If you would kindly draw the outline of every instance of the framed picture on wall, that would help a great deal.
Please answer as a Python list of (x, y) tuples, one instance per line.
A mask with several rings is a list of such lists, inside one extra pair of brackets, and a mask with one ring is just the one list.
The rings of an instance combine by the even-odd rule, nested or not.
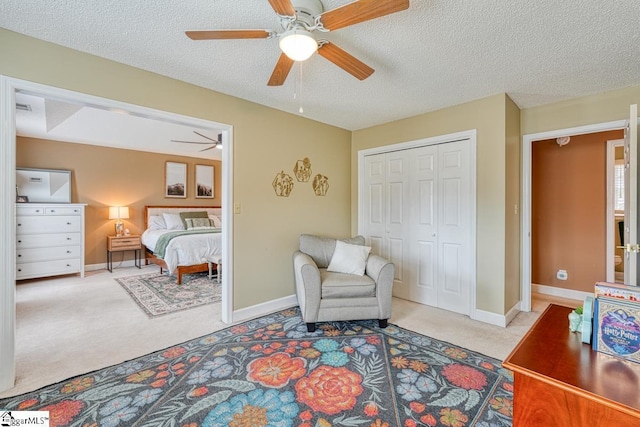
[(195, 198), (214, 198), (214, 166), (204, 165), (195, 165)]
[(167, 161), (165, 165), (165, 198), (186, 198), (187, 194), (187, 163), (179, 163)]

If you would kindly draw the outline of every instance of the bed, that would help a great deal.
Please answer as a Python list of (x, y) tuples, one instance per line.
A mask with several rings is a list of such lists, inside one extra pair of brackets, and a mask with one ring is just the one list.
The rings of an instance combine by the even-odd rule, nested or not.
[[(141, 237), (142, 243), (145, 247), (145, 259), (146, 265), (150, 262), (159, 266), (177, 277), (177, 283), (181, 285), (183, 274), (206, 272), (211, 276), (212, 267), (218, 271), (218, 279), (220, 274), (220, 261), (222, 257), (222, 237), (220, 220), (222, 211), (221, 207), (185, 206), (145, 206), (144, 213), (144, 220), (145, 230)], [(191, 227), (191, 225), (203, 225), (193, 221), (189, 222), (189, 229), (185, 231), (184, 223), (185, 219), (179, 217), (180, 212), (186, 215), (203, 216), (201, 212), (206, 212), (208, 218), (212, 219), (214, 228), (206, 227)], [(180, 230), (179, 221), (184, 225)]]

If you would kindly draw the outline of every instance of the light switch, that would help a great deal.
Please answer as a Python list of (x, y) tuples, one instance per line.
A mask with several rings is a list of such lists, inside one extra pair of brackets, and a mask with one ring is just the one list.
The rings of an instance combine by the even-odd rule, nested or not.
[(234, 206), (234, 214), (240, 214), (241, 212), (241, 204), (239, 203), (235, 203)]

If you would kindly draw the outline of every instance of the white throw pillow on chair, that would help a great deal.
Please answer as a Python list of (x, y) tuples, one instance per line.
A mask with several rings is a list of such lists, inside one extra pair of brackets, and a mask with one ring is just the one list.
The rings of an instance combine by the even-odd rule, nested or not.
[(372, 247), (350, 244), (337, 240), (335, 249), (327, 270), (327, 271), (364, 276), (367, 259)]

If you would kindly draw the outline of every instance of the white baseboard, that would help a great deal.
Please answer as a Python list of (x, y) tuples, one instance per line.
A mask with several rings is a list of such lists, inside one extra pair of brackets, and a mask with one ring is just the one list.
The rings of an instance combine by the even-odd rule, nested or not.
[(299, 305), (296, 295), (291, 295), (286, 297), (285, 297), (248, 307), (233, 311), (232, 316), (232, 323), (236, 323), (241, 322), (262, 316)]
[(494, 313), (482, 310), (476, 309), (470, 317), (474, 320), (502, 327), (506, 327), (508, 323), (506, 315), (501, 315)]
[(580, 301), (584, 301), (585, 297), (588, 296), (594, 297), (594, 293), (573, 290), (555, 287), (546, 285), (532, 284), (531, 287), (532, 292), (536, 292), (541, 294), (553, 296), (563, 298), (576, 300)]

